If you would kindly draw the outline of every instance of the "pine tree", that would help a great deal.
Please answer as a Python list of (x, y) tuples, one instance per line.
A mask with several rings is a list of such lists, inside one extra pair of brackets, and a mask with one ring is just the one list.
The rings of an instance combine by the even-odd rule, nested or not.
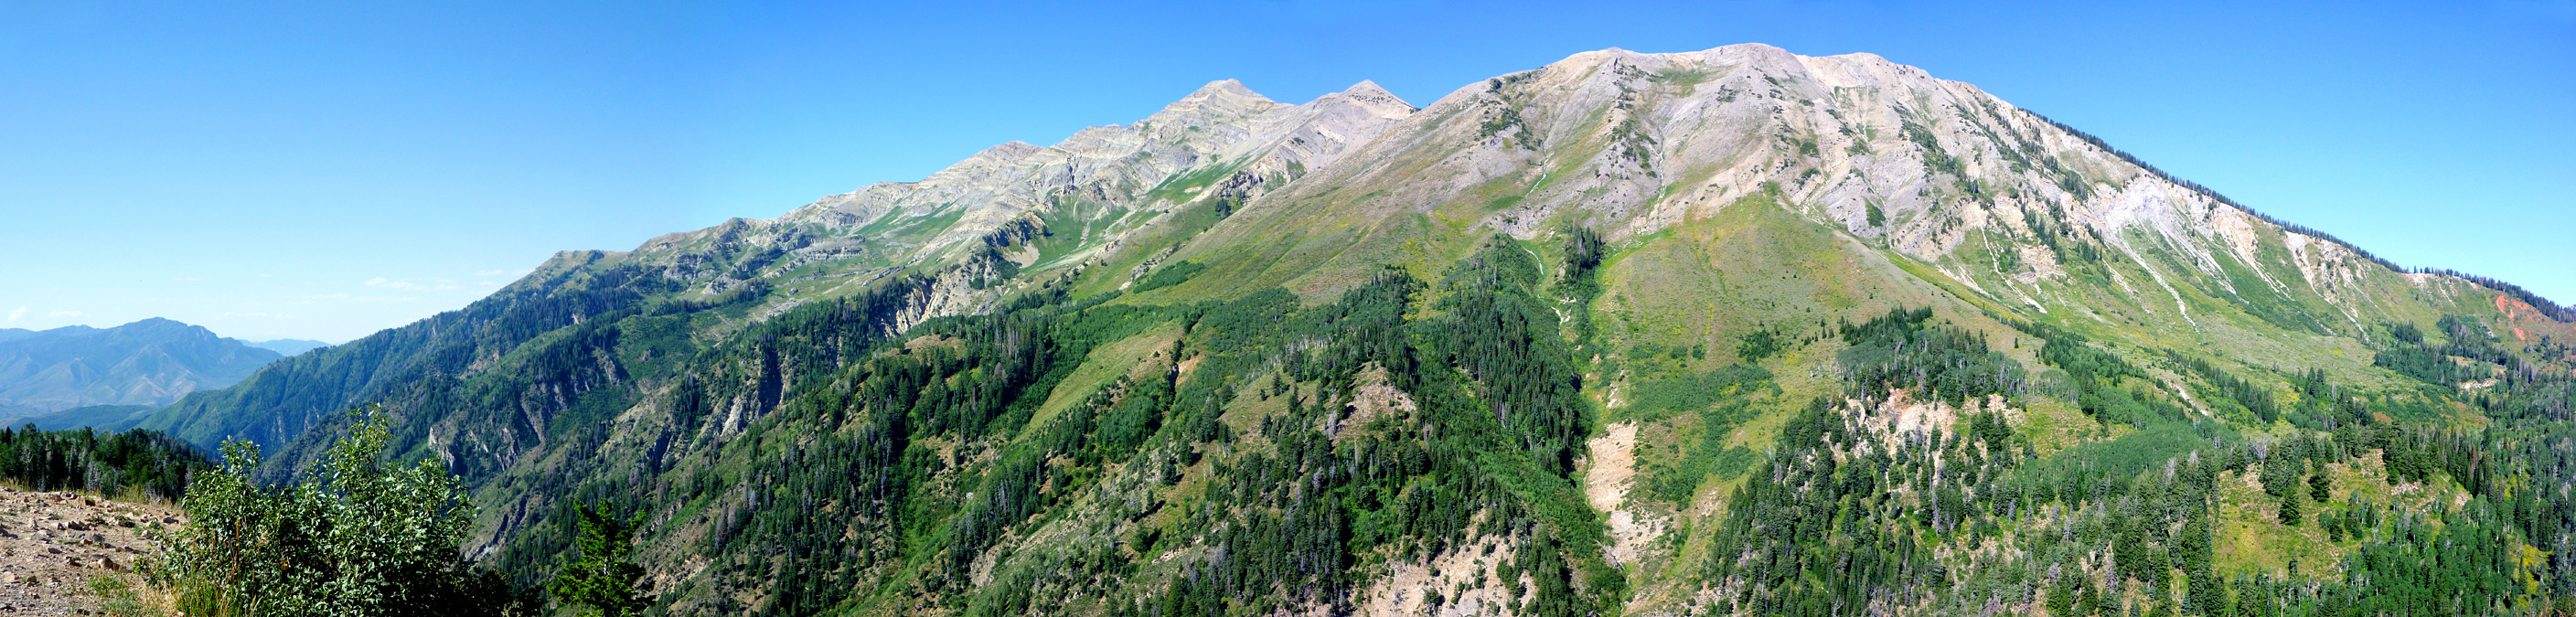
[(2295, 492), (2282, 496), (2279, 512), (2279, 518), (2283, 525), (2295, 526), (2300, 525), (2303, 517), (2303, 496)]
[(579, 614), (583, 617), (631, 617), (642, 614), (653, 601), (643, 568), (632, 561), (632, 534), (643, 523), (640, 513), (635, 518), (622, 520), (607, 514), (608, 504), (603, 502), (596, 507), (584, 504), (575, 504), (579, 514), (580, 535), (578, 542), (581, 557), (558, 574), (548, 589), (558, 598), (583, 607)]
[(2332, 480), (2326, 475), (2326, 470), (2320, 469), (2315, 473), (2309, 476), (2307, 480), (2311, 500), (2321, 504), (2328, 503), (2331, 499)]
[(2276, 497), (2285, 497), (2295, 490), (2296, 485), (2300, 479), (2299, 474), (2303, 467), (2298, 460), (2298, 456), (2291, 452), (2292, 442), (2284, 442), (2266, 457), (2259, 477), (2263, 489), (2266, 493)]

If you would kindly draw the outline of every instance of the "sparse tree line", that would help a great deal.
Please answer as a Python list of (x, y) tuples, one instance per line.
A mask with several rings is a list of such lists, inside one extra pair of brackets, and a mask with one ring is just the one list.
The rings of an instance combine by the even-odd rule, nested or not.
[(19, 429), (0, 428), (0, 479), (36, 491), (83, 490), (110, 496), (125, 496), (167, 501), (177, 501), (190, 481), (210, 467), (203, 454), (185, 442), (157, 432), (140, 430), (103, 434), (87, 428), (68, 430), (44, 431), (31, 424)]

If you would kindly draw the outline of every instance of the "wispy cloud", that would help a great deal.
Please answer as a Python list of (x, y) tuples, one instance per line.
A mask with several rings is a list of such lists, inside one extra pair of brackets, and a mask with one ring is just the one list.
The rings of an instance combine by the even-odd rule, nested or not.
[(389, 279), (382, 277), (375, 277), (366, 281), (362, 284), (368, 287), (402, 290), (409, 290), (424, 289), (422, 285), (406, 280)]
[(22, 306), (8, 313), (6, 321), (13, 323), (21, 321), (25, 315), (29, 310), (27, 306)]
[(362, 285), (376, 288), (409, 291), (458, 291), (466, 288), (457, 284), (457, 279), (438, 277), (431, 277), (420, 279), (398, 279), (383, 277), (376, 277), (364, 281)]
[(391, 303), (414, 302), (422, 300), (420, 296), (396, 296), (362, 295), (343, 293), (305, 295), (298, 298), (298, 304), (341, 303)]

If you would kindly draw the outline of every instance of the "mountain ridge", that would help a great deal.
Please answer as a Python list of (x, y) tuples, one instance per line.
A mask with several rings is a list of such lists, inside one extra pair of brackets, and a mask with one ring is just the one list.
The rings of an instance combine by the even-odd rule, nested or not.
[[(1866, 53), (1813, 58), (1751, 43), (1672, 55), (1600, 50), (1464, 86), (1419, 109), (1367, 82), (1293, 106), (1219, 79), (1132, 124), (1089, 127), (1049, 147), (1006, 141), (913, 183), (879, 182), (783, 213), (656, 237), (629, 251), (568, 251), (468, 308), (280, 362), (227, 390), (193, 395), (144, 421), (201, 444), (240, 436), (269, 449), (272, 475), (301, 471), (348, 426), (350, 406), (384, 404), (404, 456), (436, 459), (464, 478), (485, 510), (469, 553), (525, 576), (564, 558), (568, 502), (609, 498), (648, 516), (642, 558), (676, 613), (907, 614), (1401, 612), (1543, 614), (1771, 612), (1834, 595), (1880, 614), (2023, 610), (2084, 594), (2205, 612), (2218, 600), (2164, 598), (2186, 588), (2386, 590), (2312, 565), (2404, 543), (2394, 526), (2348, 541), (2267, 512), (2281, 480), (2238, 491), (2255, 473), (2327, 476), (2337, 521), (2476, 499), (2533, 499), (2470, 473), (2418, 475), (2417, 453), (2476, 451), (2429, 435), (2492, 423), (2528, 429), (2573, 402), (2566, 309), (2490, 280), (2398, 268), (2331, 237), (2266, 217), (1979, 89)], [(2100, 529), (2152, 529), (2151, 538), (2096, 546)], [(2213, 540), (2266, 548), (2208, 559)], [(2567, 538), (2534, 536), (2520, 546), (2576, 549)], [(1796, 561), (1837, 554), (1867, 568)]]
[(278, 353), (217, 336), (204, 328), (162, 318), (149, 318), (110, 328), (68, 326), (40, 331), (21, 331), (0, 339), (0, 406), (15, 406), (39, 414), (95, 405), (161, 405), (192, 391), (227, 386), (278, 357)]

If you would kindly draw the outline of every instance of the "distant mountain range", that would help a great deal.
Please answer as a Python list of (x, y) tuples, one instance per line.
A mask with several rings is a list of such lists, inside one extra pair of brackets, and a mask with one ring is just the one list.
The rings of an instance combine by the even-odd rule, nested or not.
[(121, 432), (134, 427), (160, 407), (156, 405), (97, 405), (76, 408), (21, 418), (9, 421), (10, 426), (31, 424), (42, 430), (65, 430), (87, 427), (103, 432)]
[[(0, 329), (0, 418), (14, 423), (18, 419), (85, 409), (82, 413), (53, 418), (48, 428), (70, 417), (122, 417), (142, 408), (158, 408), (191, 392), (228, 386), (286, 355), (312, 349), (316, 342), (287, 340), (252, 343), (221, 337), (202, 327), (154, 317), (108, 329), (74, 326), (46, 330)], [(125, 406), (118, 410), (101, 410), (99, 406)]]
[(330, 343), (312, 340), (294, 339), (277, 339), (265, 341), (246, 342), (248, 346), (274, 351), (284, 356), (292, 357), (314, 349), (329, 347)]

